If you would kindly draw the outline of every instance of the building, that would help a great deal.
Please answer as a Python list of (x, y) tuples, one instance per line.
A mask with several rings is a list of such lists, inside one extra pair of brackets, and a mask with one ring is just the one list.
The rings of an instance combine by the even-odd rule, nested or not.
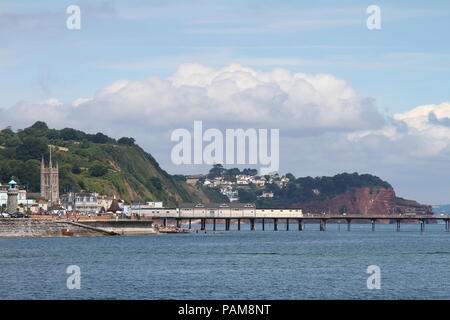
[(302, 209), (288, 208), (259, 208), (257, 209), (256, 210), (256, 216), (261, 218), (265, 217), (269, 217), (292, 218), (296, 218), (303, 217)]
[(302, 209), (286, 208), (258, 208), (257, 210), (254, 203), (214, 203), (206, 204), (200, 203), (196, 204), (190, 203), (184, 203), (180, 205), (179, 213), (179, 217), (200, 218), (298, 218), (303, 216)]
[(99, 212), (97, 194), (93, 193), (68, 193), (61, 196), (61, 204), (66, 210), (70, 211), (74, 211), (82, 215), (95, 215)]
[(146, 205), (150, 208), (163, 208), (163, 202), (146, 202)]
[(178, 208), (157, 208), (144, 205), (132, 205), (129, 210), (128, 213), (132, 215), (147, 217), (169, 216), (178, 216), (179, 210)]
[(7, 197), (8, 201), (7, 202), (7, 213), (11, 214), (18, 211), (18, 195), (19, 191), (17, 188), (17, 183), (13, 180), (12, 180), (7, 184), (9, 185), (7, 193)]
[(97, 204), (99, 213), (105, 213), (107, 210), (111, 205), (113, 201), (113, 197), (111, 197), (104, 195), (97, 195)]
[[(28, 200), (27, 197), (27, 191), (25, 190), (18, 189), (17, 202), (17, 206), (22, 207), (30, 206), (36, 203), (36, 201), (34, 200)], [(9, 186), (7, 185), (1, 185), (0, 183), (0, 208), (4, 208), (6, 209), (8, 201), (8, 192)]]
[(264, 192), (259, 196), (257, 197), (260, 198), (272, 198), (274, 197), (274, 193), (272, 192)]
[(44, 158), (42, 158), (41, 164), (40, 193), (41, 197), (49, 201), (52, 205), (59, 202), (59, 166), (57, 162), (54, 168), (52, 161), (51, 148), (50, 150), (49, 166), (47, 168), (44, 161)]
[(255, 215), (255, 203), (239, 203), (233, 202), (231, 203), (210, 203), (206, 204), (200, 203), (185, 203), (181, 204), (179, 209), (180, 213), (180, 217), (201, 217), (210, 218), (247, 217), (251, 217)]
[(233, 190), (232, 187), (228, 186), (221, 188), (221, 193), (226, 196), (227, 196), (230, 202), (235, 202), (239, 200), (239, 193), (237, 190)]

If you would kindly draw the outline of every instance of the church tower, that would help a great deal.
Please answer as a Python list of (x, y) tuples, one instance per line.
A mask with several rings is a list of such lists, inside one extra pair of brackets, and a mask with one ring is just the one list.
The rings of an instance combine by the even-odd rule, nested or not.
[(49, 165), (50, 166), (46, 167), (43, 156), (42, 158), (41, 167), (41, 177), (40, 181), (41, 191), (41, 197), (48, 200), (52, 205), (59, 203), (59, 165), (57, 161), (56, 166), (53, 166), (52, 159), (52, 151), (50, 146), (50, 152)]

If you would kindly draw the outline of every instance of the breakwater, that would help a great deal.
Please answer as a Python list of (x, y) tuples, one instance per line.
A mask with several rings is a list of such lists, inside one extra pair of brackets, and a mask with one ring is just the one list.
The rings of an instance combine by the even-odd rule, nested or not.
[(50, 237), (73, 236), (97, 236), (106, 234), (98, 230), (92, 229), (77, 225), (71, 224), (70, 222), (39, 219), (18, 219), (2, 218), (0, 221), (0, 238), (32, 237)]
[(85, 220), (77, 222), (49, 219), (22, 219), (2, 218), (0, 221), (0, 238), (31, 237), (49, 237), (72, 236), (91, 236), (114, 235), (127, 235), (150, 234), (156, 233), (152, 225), (152, 221), (115, 220), (107, 221)]
[(111, 220), (107, 221), (103, 220), (84, 220), (77, 223), (80, 225), (112, 233), (122, 235), (152, 234), (156, 232), (153, 227), (153, 221), (139, 220)]

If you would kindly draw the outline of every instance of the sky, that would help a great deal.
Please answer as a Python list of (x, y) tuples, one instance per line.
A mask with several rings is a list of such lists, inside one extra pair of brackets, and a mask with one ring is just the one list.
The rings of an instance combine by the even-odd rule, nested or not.
[[(171, 132), (178, 127), (192, 130), (194, 120), (202, 120), (204, 127), (225, 130), (229, 128), (280, 128), (280, 174), (290, 172), (297, 176), (319, 176), (354, 171), (374, 174), (391, 183), (399, 196), (431, 204), (450, 203), (450, 40), (450, 3), (443, 1), (250, 1), (41, 1), (3, 0), (0, 4), (0, 127), (24, 128), (41, 119), (56, 128), (73, 127), (93, 133), (100, 131), (114, 137), (133, 136), (144, 149), (152, 154), (168, 172), (188, 174), (207, 171), (208, 166), (176, 165), (171, 159)], [(381, 11), (381, 30), (368, 30), (366, 23), (369, 14), (365, 10), (371, 5), (378, 5)], [(69, 5), (78, 5), (81, 11), (81, 29), (69, 30), (65, 24), (70, 15), (66, 11)]]

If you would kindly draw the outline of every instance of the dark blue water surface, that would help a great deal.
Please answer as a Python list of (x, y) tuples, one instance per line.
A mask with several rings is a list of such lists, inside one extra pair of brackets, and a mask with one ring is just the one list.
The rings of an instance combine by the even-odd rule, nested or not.
[[(283, 225), (279, 226), (280, 231), (234, 231), (217, 234), (154, 235), (150, 236), (47, 238), (0, 239), (0, 299), (450, 299), (450, 233), (444, 231), (444, 225), (427, 225), (425, 233), (419, 233), (419, 225), (402, 225), (401, 232), (395, 232), (395, 225), (377, 225), (376, 232), (370, 232), (370, 225), (352, 225), (352, 231), (347, 233), (345, 225), (328, 225), (328, 231), (320, 232), (317, 225), (308, 224), (305, 231), (298, 232), (292, 224), (290, 232), (282, 231)], [(68, 290), (66, 284), (66, 268), (70, 265), (78, 265), (81, 270), (81, 289)], [(381, 269), (381, 290), (368, 290), (366, 283), (369, 274), (365, 272), (369, 265), (378, 265)]]

